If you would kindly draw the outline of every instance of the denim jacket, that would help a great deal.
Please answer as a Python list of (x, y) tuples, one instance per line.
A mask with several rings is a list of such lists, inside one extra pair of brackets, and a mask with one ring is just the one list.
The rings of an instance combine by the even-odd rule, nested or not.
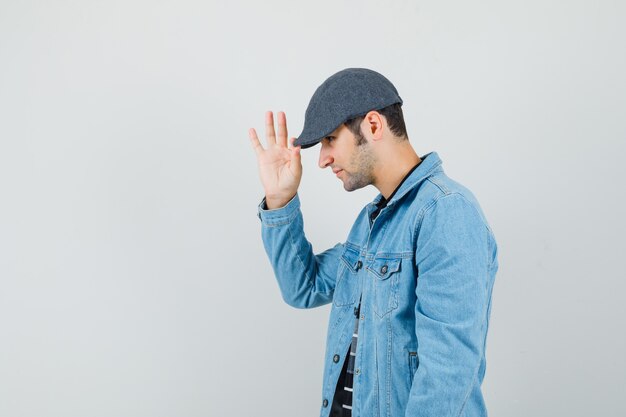
[(354, 309), (361, 299), (358, 343), (354, 379), (352, 413), (353, 417), (426, 417), (487, 416), (481, 388), (485, 370), (485, 348), (494, 279), (498, 266), (496, 240), (476, 199), (469, 190), (445, 174), (438, 153), (432, 152), (423, 156), (423, 161), (406, 179), (386, 206), (372, 222), (370, 217), (382, 195), (362, 209), (345, 241), (316, 255), (305, 236), (298, 194), (284, 207), (264, 211), (264, 200), (258, 208), (264, 246), (273, 267), (283, 299), (294, 308), (310, 308), (332, 303), (328, 325), (320, 416), (328, 416), (338, 378), (351, 340), (354, 323)]

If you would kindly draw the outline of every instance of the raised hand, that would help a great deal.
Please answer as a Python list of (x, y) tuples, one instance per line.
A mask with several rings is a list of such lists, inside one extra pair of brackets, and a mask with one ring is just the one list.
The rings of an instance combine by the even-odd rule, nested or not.
[(286, 117), (284, 112), (278, 112), (278, 139), (275, 135), (273, 113), (269, 111), (265, 114), (266, 130), (266, 149), (261, 144), (254, 128), (249, 128), (249, 137), (257, 156), (260, 178), (265, 191), (267, 209), (272, 209), (281, 207), (288, 203), (294, 196), (298, 189), (302, 175), (301, 148), (293, 145), (295, 137), (290, 138), (288, 148)]

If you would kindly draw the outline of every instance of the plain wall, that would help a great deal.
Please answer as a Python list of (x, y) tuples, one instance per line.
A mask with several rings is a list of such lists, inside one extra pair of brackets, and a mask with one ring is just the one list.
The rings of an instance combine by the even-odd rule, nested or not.
[[(0, 1), (0, 417), (199, 416), (315, 416), (319, 412), (328, 307), (302, 311), (284, 305), (262, 245), (256, 209), (263, 195), (247, 130), (255, 126), (262, 135), (265, 110), (286, 111), (291, 136), (300, 134), (308, 101), (318, 84), (345, 67), (369, 67), (386, 75), (400, 91), (411, 142), (419, 155), (437, 150), (448, 175), (470, 188), (479, 200), (499, 243), (500, 269), (495, 283), (484, 392), (491, 416), (626, 416), (626, 313), (624, 272), (626, 111), (626, 5), (619, 1), (257, 1)], [(357, 214), (378, 192), (371, 187), (348, 194), (331, 171), (317, 168), (319, 146), (303, 151), (304, 173), (300, 191), (307, 235), (317, 253), (344, 240)]]

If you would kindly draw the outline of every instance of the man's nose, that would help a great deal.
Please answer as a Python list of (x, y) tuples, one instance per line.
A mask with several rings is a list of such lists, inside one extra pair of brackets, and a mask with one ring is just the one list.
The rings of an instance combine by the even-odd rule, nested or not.
[(319, 167), (323, 169), (324, 168), (331, 164), (334, 160), (330, 154), (330, 153), (323, 143), (320, 150), (319, 163)]

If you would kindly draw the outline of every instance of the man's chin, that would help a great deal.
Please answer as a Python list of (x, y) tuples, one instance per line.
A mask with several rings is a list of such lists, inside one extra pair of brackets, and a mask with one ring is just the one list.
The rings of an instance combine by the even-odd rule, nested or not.
[(363, 188), (367, 185), (357, 185), (344, 182), (343, 184), (344, 190), (350, 192), (355, 191), (359, 189)]

